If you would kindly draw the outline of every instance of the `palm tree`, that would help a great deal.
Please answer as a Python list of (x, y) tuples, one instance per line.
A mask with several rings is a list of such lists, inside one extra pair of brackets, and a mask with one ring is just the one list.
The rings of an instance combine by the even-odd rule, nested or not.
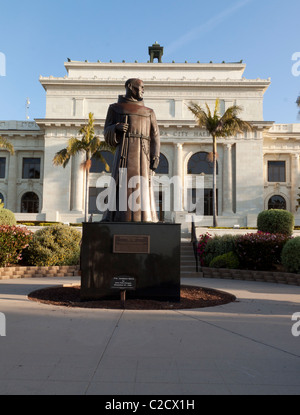
[(196, 103), (191, 102), (188, 108), (194, 115), (196, 119), (196, 123), (201, 127), (206, 129), (209, 132), (213, 139), (213, 149), (212, 153), (213, 169), (213, 227), (217, 227), (217, 188), (216, 184), (217, 158), (217, 138), (224, 138), (236, 135), (236, 134), (245, 130), (251, 131), (252, 127), (249, 123), (240, 119), (238, 115), (242, 108), (236, 105), (230, 106), (225, 112), (223, 116), (220, 115), (219, 110), (219, 99), (216, 99), (214, 112), (213, 115), (207, 103), (205, 104), (206, 110)]
[(104, 142), (101, 141), (99, 137), (95, 135), (94, 121), (94, 117), (93, 113), (89, 113), (89, 119), (87, 123), (79, 129), (79, 134), (83, 136), (80, 138), (72, 137), (69, 139), (67, 147), (56, 153), (53, 159), (53, 164), (57, 166), (62, 166), (65, 168), (68, 164), (72, 156), (74, 156), (80, 153), (85, 153), (85, 161), (81, 164), (81, 168), (85, 171), (85, 223), (88, 219), (89, 180), (89, 174), (92, 163), (92, 158), (95, 158), (104, 163), (106, 172), (110, 170), (109, 166), (101, 153), (103, 151), (109, 151), (114, 152), (114, 150)]
[[(300, 107), (300, 97), (299, 95), (296, 102), (298, 107)], [(300, 114), (300, 109), (299, 111), (299, 116)]]
[(9, 151), (10, 154), (13, 155), (14, 155), (14, 148), (12, 144), (6, 139), (0, 136), (0, 149), (3, 149)]

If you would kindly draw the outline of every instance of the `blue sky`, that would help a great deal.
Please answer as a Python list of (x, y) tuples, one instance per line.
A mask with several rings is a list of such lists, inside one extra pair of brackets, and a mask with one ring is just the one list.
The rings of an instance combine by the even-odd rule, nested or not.
[[(145, 1), (129, 0), (26, 0), (1, 1), (1, 15), (0, 59), (6, 56), (5, 76), (0, 76), (0, 120), (24, 120), (26, 97), (30, 98), (30, 119), (45, 117), (45, 93), (39, 81), (39, 76), (66, 76), (64, 63), (67, 59), (109, 62), (134, 61), (145, 62), (149, 59), (147, 47), (157, 41), (165, 48), (163, 62), (190, 62), (230, 62), (243, 60), (247, 65), (244, 77), (251, 79), (271, 77), (272, 84), (264, 96), (264, 120), (280, 123), (300, 122), (295, 102), (300, 91), (300, 71), (300, 45), (299, 26), (300, 4), (299, 0), (158, 0)], [(299, 52), (296, 62), (292, 60), (293, 54)]]

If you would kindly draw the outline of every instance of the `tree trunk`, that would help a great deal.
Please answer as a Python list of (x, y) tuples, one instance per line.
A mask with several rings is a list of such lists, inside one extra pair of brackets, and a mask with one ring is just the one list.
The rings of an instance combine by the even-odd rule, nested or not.
[(86, 158), (85, 175), (86, 180), (85, 181), (85, 222), (88, 222), (88, 218), (89, 200), (89, 173), (90, 167), (88, 163), (89, 163), (89, 158), (87, 154)]
[(217, 179), (217, 143), (216, 138), (217, 137), (213, 136), (213, 227), (217, 227)]
[(85, 190), (85, 222), (88, 222), (88, 197), (89, 193), (88, 189), (89, 181), (89, 172), (87, 169), (85, 172), (86, 177)]

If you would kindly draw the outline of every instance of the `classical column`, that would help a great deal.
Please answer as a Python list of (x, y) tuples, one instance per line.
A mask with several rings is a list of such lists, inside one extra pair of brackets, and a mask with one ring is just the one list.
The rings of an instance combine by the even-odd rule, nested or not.
[[(291, 176), (292, 186), (291, 209), (292, 213), (297, 213), (296, 209), (298, 196), (297, 196), (300, 191), (299, 189), (300, 185), (300, 179), (299, 158), (299, 154), (292, 154), (292, 167)], [(299, 213), (299, 208), (298, 211)]]
[(6, 205), (8, 209), (14, 212), (20, 211), (20, 206), (18, 210), (17, 205), (17, 195), (18, 163), (18, 158), (17, 151), (15, 151), (15, 155), (9, 155), (8, 179), (7, 196), (7, 201)]
[(176, 143), (175, 146), (175, 175), (180, 176), (182, 179), (182, 169), (183, 171), (182, 164), (182, 155), (183, 145), (180, 143)]
[(182, 211), (183, 209), (182, 205), (183, 199), (182, 189), (183, 183), (183, 169), (182, 162), (183, 164), (182, 155), (183, 145), (180, 143), (175, 143), (174, 147), (175, 149), (175, 165), (174, 172), (173, 176), (177, 176), (179, 179), (177, 183), (178, 191), (176, 192), (175, 193), (173, 189), (173, 195), (174, 205), (176, 206), (176, 210), (178, 211)]
[(84, 193), (84, 177), (83, 170), (80, 166), (83, 161), (84, 155), (78, 154), (72, 157), (71, 178), (71, 210), (73, 211), (83, 213)]
[(233, 212), (232, 201), (233, 203), (232, 196), (233, 192), (232, 185), (232, 144), (228, 144), (226, 143), (223, 147), (224, 151), (223, 166), (223, 213), (228, 214), (232, 214)]

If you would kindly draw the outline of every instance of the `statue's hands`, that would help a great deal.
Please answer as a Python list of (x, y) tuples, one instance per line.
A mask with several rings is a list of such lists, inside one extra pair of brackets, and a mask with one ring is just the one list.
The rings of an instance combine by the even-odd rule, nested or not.
[(119, 131), (125, 133), (128, 131), (129, 125), (130, 124), (124, 123), (120, 123), (116, 124), (116, 127), (115, 127), (117, 131)]
[(153, 157), (150, 162), (150, 169), (153, 171), (155, 171), (157, 168), (159, 164), (159, 157)]

